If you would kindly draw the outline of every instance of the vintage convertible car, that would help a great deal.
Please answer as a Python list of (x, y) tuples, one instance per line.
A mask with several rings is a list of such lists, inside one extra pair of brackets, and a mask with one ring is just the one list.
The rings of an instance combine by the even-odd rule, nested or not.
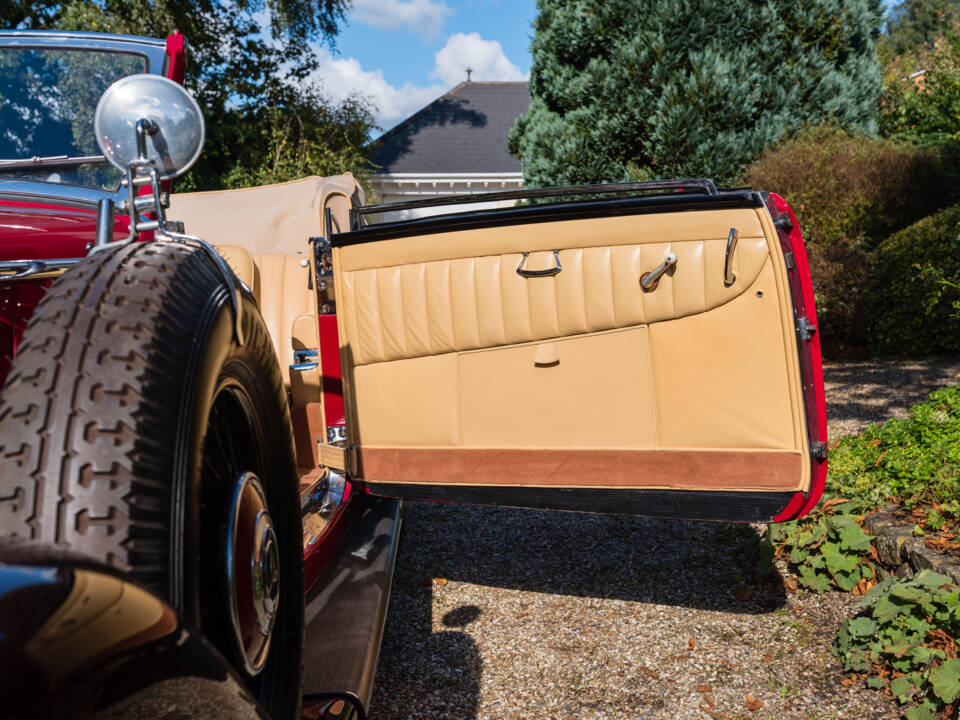
[[(5, 679), (3, 717), (159, 716), (158, 703), (172, 703), (181, 716), (260, 716), (295, 718), (303, 707), (304, 717), (359, 717), (369, 702), (399, 534), (401, 503), (356, 492), (342, 473), (319, 466), (310, 443), (295, 448), (291, 416), (302, 437), (320, 387), (315, 362), (300, 341), (318, 315), (307, 238), (318, 231), (326, 208), (340, 218), (339, 188), (355, 186), (351, 177), (304, 181), (319, 206), (303, 205), (301, 224), (235, 238), (257, 252), (257, 275), (243, 286), (211, 245), (182, 235), (163, 215), (171, 180), (198, 155), (204, 130), (197, 105), (182, 88), (185, 39), (176, 33), (163, 41), (86, 33), (2, 32), (0, 36), (0, 344), (6, 381), (0, 405), (0, 536), (0, 631), (0, 671)], [(300, 235), (311, 210), (314, 229)]]
[[(198, 629), (232, 665), (230, 677), (272, 718), (299, 713), (301, 643), (306, 716), (366, 711), (396, 550), (401, 498), (731, 521), (784, 521), (816, 506), (826, 474), (826, 426), (819, 340), (806, 254), (795, 216), (780, 196), (748, 189), (719, 189), (705, 178), (532, 190), (370, 206), (349, 174), (237, 191), (171, 194), (169, 182), (195, 160), (202, 143), (202, 119), (191, 98), (173, 82), (183, 75), (183, 39), (174, 35), (165, 44), (127, 37), (0, 34), (0, 58), (20, 73), (23, 50), (138, 57), (139, 66), (83, 67), (85, 92), (99, 98), (93, 132), (90, 101), (61, 118), (67, 99), (36, 92), (37, 112), (16, 111), (24, 124), (45, 113), (62, 124), (56, 143), (37, 158), (0, 166), (5, 337), (12, 360), (0, 402), (0, 533), (47, 544), (25, 553), (21, 542), (0, 550), (17, 589), (83, 607), (72, 587), (95, 587), (82, 572), (150, 591), (168, 628)], [(138, 631), (68, 670), (29, 669), (51, 698), (121, 660), (160, 640)], [(18, 658), (53, 646), (39, 642), (62, 613), (58, 605), (15, 634), (0, 593), (0, 651), (16, 637)], [(0, 139), (6, 155), (18, 151), (39, 129)], [(103, 156), (83, 157), (92, 135)], [(86, 699), (99, 712), (109, 696), (97, 694)], [(82, 175), (76, 156), (100, 170)], [(41, 584), (55, 570), (59, 591)]]

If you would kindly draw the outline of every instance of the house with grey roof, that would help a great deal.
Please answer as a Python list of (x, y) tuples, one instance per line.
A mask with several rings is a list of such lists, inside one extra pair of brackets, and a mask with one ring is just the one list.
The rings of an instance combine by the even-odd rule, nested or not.
[[(383, 202), (399, 202), (440, 196), (521, 189), (523, 183), (520, 160), (507, 152), (507, 136), (517, 117), (527, 111), (530, 101), (526, 82), (467, 82), (460, 84), (387, 132), (371, 145), (371, 158), (375, 168), (369, 180)], [(485, 207), (491, 203), (457, 206), (458, 211)], [(418, 211), (405, 211), (406, 218), (424, 213)]]

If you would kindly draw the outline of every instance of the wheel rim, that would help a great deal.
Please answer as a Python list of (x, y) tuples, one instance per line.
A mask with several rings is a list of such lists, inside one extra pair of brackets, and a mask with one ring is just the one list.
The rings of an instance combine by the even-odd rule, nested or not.
[(279, 604), (280, 576), (278, 545), (263, 489), (258, 477), (253, 472), (244, 472), (237, 478), (228, 514), (224, 561), (226, 590), (236, 651), (249, 675), (256, 676), (262, 671), (269, 653), (271, 637)]
[(203, 446), (200, 481), (199, 550), (198, 578), (200, 591), (201, 627), (246, 679), (249, 689), (261, 703), (270, 701), (276, 681), (271, 670), (276, 656), (274, 636), (282, 632), (281, 581), (279, 534), (271, 516), (264, 460), (267, 449), (258, 413), (245, 385), (228, 371), (215, 388), (208, 416)]

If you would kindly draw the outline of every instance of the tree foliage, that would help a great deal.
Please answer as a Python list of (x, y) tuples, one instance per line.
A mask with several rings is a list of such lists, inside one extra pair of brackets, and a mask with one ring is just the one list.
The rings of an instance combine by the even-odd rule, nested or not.
[(909, 138), (925, 144), (956, 143), (960, 138), (960, 0), (906, 0), (893, 9), (887, 32), (878, 45), (878, 53), (885, 65), (885, 78), (879, 117), (880, 131), (886, 135)]
[[(318, 63), (313, 47), (318, 41), (333, 45), (350, 0), (240, 0), (234, 3), (217, 0), (82, 0), (25, 2), (21, 0), (0, 0), (0, 23), (9, 27), (52, 28), (133, 34), (161, 38), (178, 29), (188, 40), (187, 85), (203, 110), (208, 127), (205, 151), (195, 168), (178, 183), (178, 189), (211, 189), (258, 178), (291, 179), (291, 173), (339, 172), (344, 169), (363, 170), (358, 158), (368, 130), (373, 127), (370, 103), (360, 96), (335, 104), (307, 79)], [(279, 153), (286, 160), (280, 163), (272, 141), (286, 132), (290, 139)]]
[(712, 3), (683, 0), (651, 0), (639, 3), (628, 0), (540, 0), (534, 38), (530, 112), (517, 120), (510, 136), (510, 151), (522, 157), (526, 182), (533, 186), (705, 174), (726, 181), (733, 180), (762, 150), (811, 122), (832, 121), (845, 129), (876, 131), (876, 102), (882, 80), (873, 47), (881, 22), (880, 0), (814, 0), (810, 2), (734, 0)]

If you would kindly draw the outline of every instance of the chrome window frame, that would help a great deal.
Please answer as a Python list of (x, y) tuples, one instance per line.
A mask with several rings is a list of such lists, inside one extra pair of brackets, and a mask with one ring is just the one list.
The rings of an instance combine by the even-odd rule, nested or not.
[[(146, 60), (145, 73), (157, 75), (166, 74), (168, 60), (165, 40), (107, 33), (34, 30), (0, 30), (0, 48), (37, 48), (75, 50), (88, 50), (138, 55)], [(121, 186), (114, 192), (75, 185), (49, 183), (18, 178), (5, 179), (0, 175), (0, 200), (27, 202), (43, 202), (82, 209), (96, 209), (100, 199), (107, 197), (113, 199), (118, 208), (125, 208), (126, 190)]]
[(91, 50), (140, 55), (146, 59), (146, 74), (162, 74), (166, 69), (166, 40), (160, 40), (104, 33), (20, 30), (0, 30), (0, 47), (65, 49), (70, 50)]

